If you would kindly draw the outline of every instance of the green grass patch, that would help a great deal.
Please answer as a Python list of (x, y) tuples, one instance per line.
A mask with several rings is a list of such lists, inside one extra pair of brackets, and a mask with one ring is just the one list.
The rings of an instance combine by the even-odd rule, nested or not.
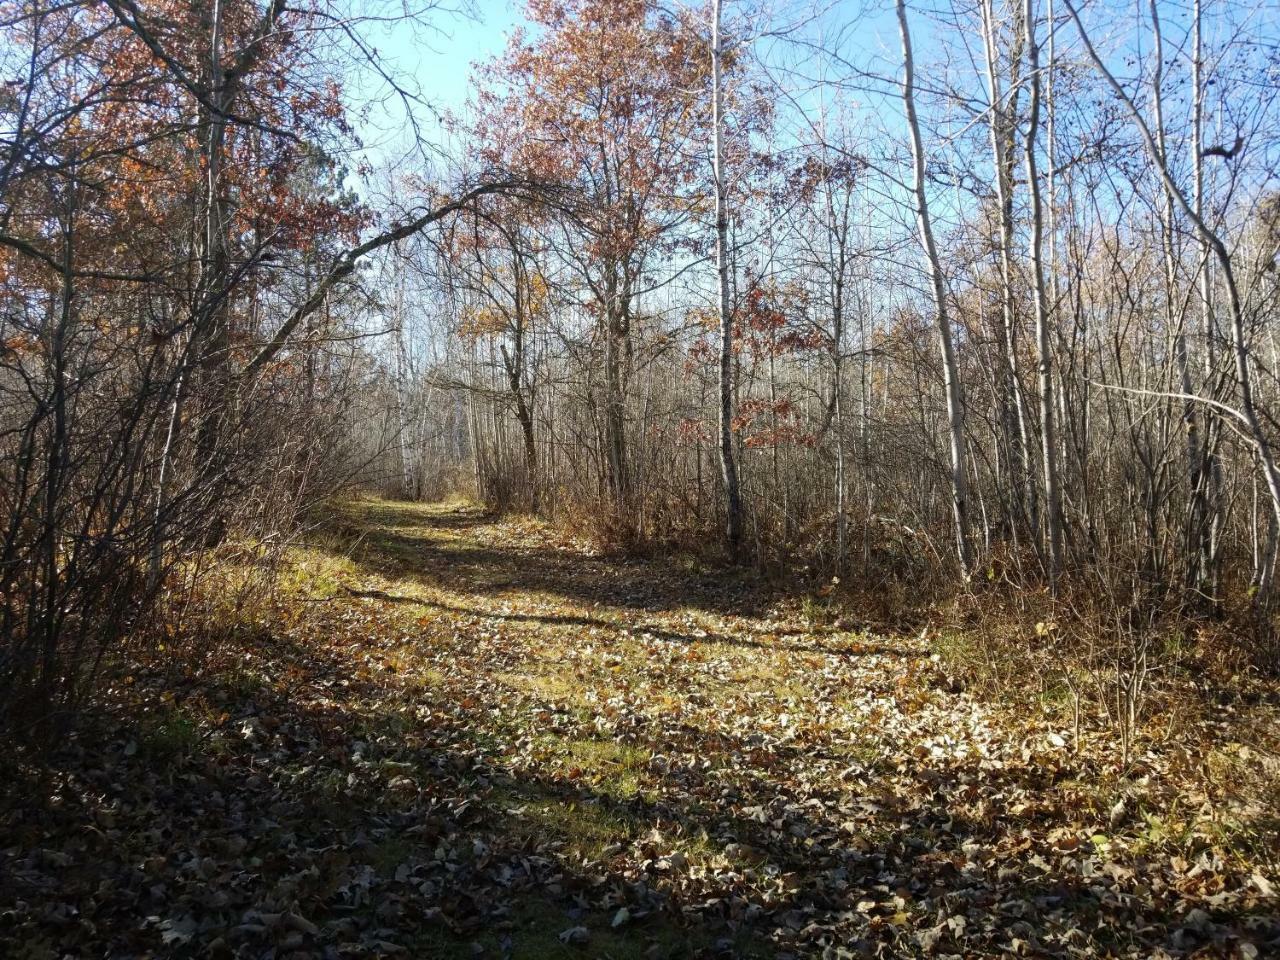
[(549, 701), (562, 701), (573, 700), (581, 690), (581, 684), (568, 681), (562, 675), (538, 671), (530, 672), (501, 672), (494, 675), (496, 679), (510, 686)]
[(385, 878), (394, 876), (397, 868), (410, 859), (419, 847), (396, 832), (372, 843), (362, 854), (361, 858), (367, 863), (381, 876)]
[(344, 584), (350, 583), (358, 578), (357, 568), (352, 559), (344, 554), (339, 543), (318, 542), (304, 546), (290, 548), (277, 577), (278, 587), (288, 594), (309, 599), (327, 599), (340, 595)]
[(604, 793), (622, 800), (630, 799), (640, 793), (651, 756), (650, 750), (611, 741), (597, 740), (572, 740), (566, 742), (564, 748), (565, 762), (586, 776)]
[(223, 693), (233, 702), (250, 700), (269, 687), (271, 682), (262, 672), (247, 666), (237, 666), (219, 675), (219, 681)]
[(190, 717), (178, 710), (173, 710), (162, 714), (140, 728), (136, 739), (138, 751), (149, 760), (162, 764), (175, 761), (192, 753), (199, 745), (202, 739), (200, 728)]
[(573, 859), (599, 860), (604, 858), (607, 848), (618, 843), (629, 843), (643, 831), (645, 824), (633, 815), (611, 803), (607, 797), (594, 801), (575, 796), (557, 796), (529, 787), (518, 786), (495, 790), (488, 802), (500, 814), (504, 831), (534, 846), (554, 845)]

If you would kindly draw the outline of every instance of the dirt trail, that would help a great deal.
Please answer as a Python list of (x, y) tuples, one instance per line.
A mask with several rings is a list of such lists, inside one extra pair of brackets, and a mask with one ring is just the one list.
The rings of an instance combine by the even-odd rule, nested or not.
[[(539, 957), (1026, 955), (1043, 956), (1264, 955), (1277, 946), (1273, 862), (1263, 820), (1191, 785), (1185, 771), (1207, 758), (1177, 744), (1151, 749), (1122, 780), (1101, 737), (1076, 755), (1051, 709), (1011, 713), (961, 693), (923, 641), (868, 636), (821, 623), (821, 607), (776, 596), (749, 578), (681, 563), (603, 558), (531, 521), (493, 522), (471, 508), (363, 502), (349, 508), (333, 537), (297, 554), (277, 603), (254, 616), (234, 652), (200, 662), (143, 726), (122, 719), (93, 742), (74, 743), (61, 761), (61, 805), (51, 813), (12, 816), (0, 863), (1, 904), (0, 945), (47, 944), (12, 956), (54, 956), (77, 949), (117, 956), (441, 956)], [(172, 677), (139, 672), (138, 689), (172, 684)]]

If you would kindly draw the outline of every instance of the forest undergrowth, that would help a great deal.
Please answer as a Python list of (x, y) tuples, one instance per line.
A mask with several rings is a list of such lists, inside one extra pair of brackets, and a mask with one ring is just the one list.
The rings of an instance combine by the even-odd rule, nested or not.
[(418, 505), (356, 500), (289, 554), (270, 596), (237, 603), (251, 569), (228, 560), (203, 578), (203, 602), (219, 631), (185, 632), (132, 649), (110, 664), (98, 698), (56, 750), (11, 758), (0, 832), (0, 953), (7, 957), (452, 957), (1269, 956), (1279, 951), (1280, 696), (1273, 681), (1182, 669), (1155, 676), (1124, 741), (1068, 670), (1018, 670), (1021, 685), (973, 682), (976, 639), (958, 616), (935, 615), (900, 631), (827, 588), (799, 596), (745, 571), (726, 571), (691, 556), (616, 557), (534, 519), (491, 517), (464, 503)]

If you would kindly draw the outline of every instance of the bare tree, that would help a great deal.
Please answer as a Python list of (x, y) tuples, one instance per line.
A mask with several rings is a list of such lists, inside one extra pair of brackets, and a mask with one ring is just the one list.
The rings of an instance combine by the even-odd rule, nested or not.
[(1063, 542), (1053, 377), (1053, 363), (1044, 261), (1044, 220), (1036, 152), (1036, 143), (1040, 122), (1041, 92), (1041, 69), (1033, 0), (1024, 0), (1024, 32), (1028, 49), (1030, 103), (1025, 155), (1032, 224), (1030, 252), (1033, 278), (1032, 290), (1036, 321), (1043, 472), (1045, 496), (1045, 518), (1049, 581), (1053, 588), (1061, 571)]
[(969, 535), (966, 451), (964, 433), (963, 409), (944, 278), (931, 222), (926, 188), (924, 151), (916, 109), (914, 89), (914, 64), (908, 18), (905, 0), (897, 0), (896, 7), (903, 53), (902, 97), (910, 136), (913, 168), (912, 185), (917, 223), (931, 288), (943, 368), (951, 465), (951, 485), (955, 541), (962, 572), (967, 577), (972, 569), (973, 558)]

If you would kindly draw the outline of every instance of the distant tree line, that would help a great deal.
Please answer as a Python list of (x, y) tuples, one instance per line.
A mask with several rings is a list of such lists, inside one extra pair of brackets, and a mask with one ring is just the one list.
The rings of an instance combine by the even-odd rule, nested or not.
[(407, 436), (380, 469), (396, 492), (424, 493), (423, 476), (462, 478), (488, 502), (568, 519), (618, 542), (721, 539), (744, 561), (798, 558), (830, 573), (1028, 586), (1047, 592), (1104, 590), (1127, 605), (1205, 616), (1270, 609), (1280, 530), (1275, 317), (1280, 208), (1277, 191), (1276, 26), (1264, 7), (1196, 0), (1182, 8), (1015, 0), (853, 11), (853, 26), (894, 40), (898, 59), (842, 39), (829, 22), (740, 2), (677, 9), (645, 1), (530, 3), (535, 28), (483, 69), (470, 110), (455, 122), (484, 164), (526, 172), (570, 187), (577, 203), (557, 209), (504, 197), (482, 202), (387, 265), (408, 297), (394, 324), (401, 363), (382, 367), (409, 418), (393, 426)]

